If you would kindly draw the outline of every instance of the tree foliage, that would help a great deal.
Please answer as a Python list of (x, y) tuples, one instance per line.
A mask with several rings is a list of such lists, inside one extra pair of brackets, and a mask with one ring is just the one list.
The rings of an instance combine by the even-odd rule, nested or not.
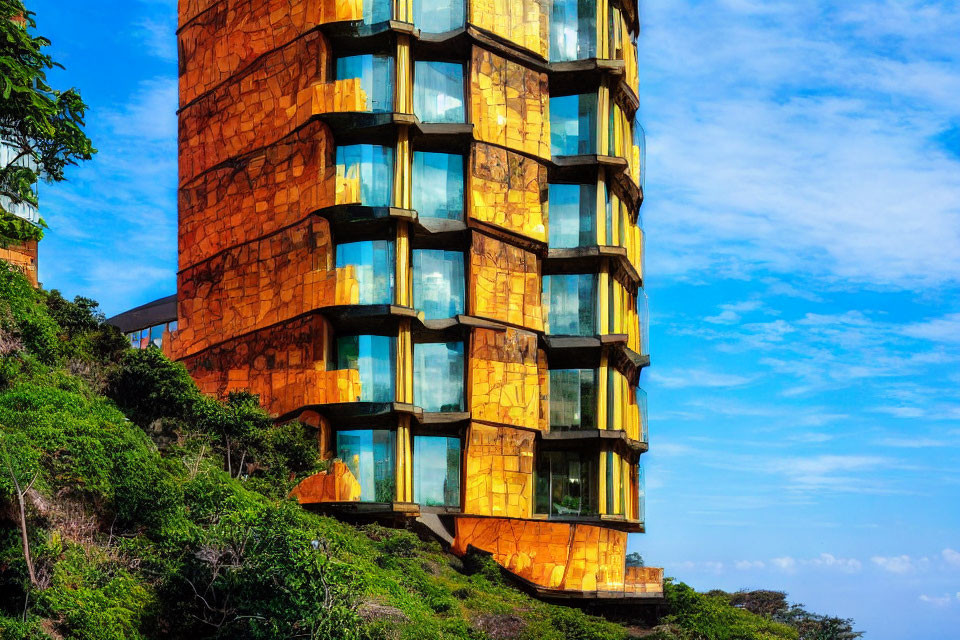
[[(96, 151), (83, 131), (86, 106), (76, 89), (58, 90), (48, 84), (46, 72), (60, 66), (45, 50), (51, 44), (48, 39), (32, 33), (36, 26), (33, 13), (27, 10), (22, 0), (0, 0), (0, 140), (12, 147), (14, 154), (13, 161), (0, 168), (0, 195), (12, 204), (27, 203), (37, 206), (35, 187), (41, 177), (55, 182), (64, 180), (66, 167), (91, 158)], [(19, 218), (0, 206), (0, 245), (40, 239), (44, 225), (35, 226)]]

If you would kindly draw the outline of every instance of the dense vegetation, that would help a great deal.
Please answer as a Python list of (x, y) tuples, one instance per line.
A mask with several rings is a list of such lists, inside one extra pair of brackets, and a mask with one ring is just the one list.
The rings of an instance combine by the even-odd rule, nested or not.
[(313, 434), (298, 423), (275, 425), (248, 394), (233, 394), (223, 403), (201, 395), (182, 366), (166, 359), (158, 349), (132, 350), (117, 330), (104, 324), (93, 301), (33, 290), (22, 276), (0, 262), (0, 638), (103, 640), (146, 638), (447, 638), (612, 639), (638, 635), (669, 638), (849, 638), (843, 635), (803, 635), (785, 618), (773, 621), (784, 607), (753, 613), (729, 595), (699, 595), (684, 585), (669, 585), (669, 616), (657, 630), (634, 629), (531, 599), (506, 584), (494, 562), (478, 555), (459, 560), (410, 532), (371, 525), (359, 529), (306, 511), (284, 497), (295, 481), (319, 468)]

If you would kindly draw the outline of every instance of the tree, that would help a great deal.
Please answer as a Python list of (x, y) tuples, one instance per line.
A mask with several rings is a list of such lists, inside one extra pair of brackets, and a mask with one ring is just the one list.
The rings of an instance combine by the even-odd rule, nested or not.
[(42, 175), (47, 181), (57, 182), (65, 180), (65, 167), (91, 158), (96, 151), (83, 131), (86, 107), (77, 89), (55, 90), (46, 81), (47, 70), (63, 67), (43, 50), (51, 44), (48, 39), (31, 33), (36, 27), (34, 13), (27, 10), (22, 0), (0, 0), (0, 123), (0, 141), (11, 149), (12, 154), (5, 166), (0, 166), (0, 246), (40, 239), (46, 225), (41, 219), (39, 227), (12, 214), (12, 205), (25, 203), (37, 206), (35, 187)]

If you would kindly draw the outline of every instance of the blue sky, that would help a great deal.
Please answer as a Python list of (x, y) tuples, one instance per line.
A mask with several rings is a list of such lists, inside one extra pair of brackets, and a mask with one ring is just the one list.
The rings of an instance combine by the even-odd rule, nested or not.
[[(817, 611), (855, 617), (870, 640), (956, 640), (960, 631), (960, 260), (960, 3), (897, 0), (826, 3), (803, 0), (643, 2), (644, 31), (640, 46), (642, 111), (648, 137), (645, 220), (653, 366), (645, 375), (651, 410), (651, 453), (647, 456), (648, 534), (631, 539), (631, 548), (698, 589), (776, 588)], [(40, 276), (46, 286), (97, 298), (109, 314), (174, 291), (176, 261), (176, 92), (175, 5), (171, 0), (99, 2), (93, 6), (38, 0), (31, 3), (66, 70), (54, 76), (80, 88), (91, 109), (89, 130), (101, 152), (96, 160), (70, 173), (71, 183), (41, 189), (42, 207), (51, 230), (41, 246)]]

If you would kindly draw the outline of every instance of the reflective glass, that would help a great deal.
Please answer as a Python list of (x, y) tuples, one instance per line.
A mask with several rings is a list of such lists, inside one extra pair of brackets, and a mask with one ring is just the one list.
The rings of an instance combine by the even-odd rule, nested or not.
[(598, 511), (597, 484), (595, 454), (582, 454), (576, 451), (541, 452), (536, 475), (536, 511), (554, 516), (575, 516), (596, 515)]
[(361, 87), (367, 98), (367, 110), (371, 112), (392, 112), (394, 108), (394, 77), (395, 67), (393, 58), (385, 55), (357, 55), (337, 58), (336, 63), (336, 78), (340, 80), (359, 78)]
[(163, 334), (166, 328), (166, 324), (163, 324), (154, 326), (149, 329), (149, 337), (150, 343), (158, 347), (162, 347), (162, 342)]
[(414, 404), (420, 407), (427, 412), (458, 412), (464, 410), (464, 346), (462, 342), (448, 343), (419, 343), (414, 345)]
[(351, 199), (363, 205), (384, 207), (392, 205), (393, 169), (393, 148), (375, 145), (348, 145), (337, 147), (337, 165), (338, 176), (349, 184), (355, 185), (357, 193)]
[(597, 106), (597, 93), (576, 95), (555, 97), (550, 97), (551, 155), (556, 156), (596, 154)]
[(464, 0), (413, 0), (413, 15), (414, 25), (424, 32), (429, 33), (444, 33), (462, 27), (464, 23)]
[(456, 220), (462, 220), (464, 211), (464, 159), (463, 155), (429, 152), (415, 152), (413, 174), (413, 207), (421, 218), (436, 218)]
[(596, 57), (596, 0), (553, 0), (553, 5), (550, 26), (550, 61), (566, 61), (579, 60)]
[(550, 430), (557, 431), (596, 429), (596, 414), (597, 404), (596, 387), (597, 371), (592, 369), (569, 369), (567, 370), (550, 370), (550, 393), (549, 397), (550, 417)]
[(363, 241), (336, 245), (336, 269), (352, 268), (359, 288), (359, 297), (358, 304), (392, 304), (394, 300), (395, 269), (394, 246), (393, 241), (380, 240), (376, 241)]
[(337, 457), (345, 463), (361, 486), (360, 500), (366, 502), (393, 502), (396, 496), (395, 486), (395, 432), (383, 430), (364, 430), (337, 432)]
[(414, 440), (414, 501), (423, 506), (445, 506), (458, 507), (460, 503), (460, 475), (461, 453), (460, 440), (456, 438), (444, 437), (416, 436)]
[(414, 99), (414, 113), (422, 122), (437, 123), (463, 123), (465, 119), (463, 73), (463, 65), (459, 63), (428, 61), (416, 61), (415, 66)]
[(363, 0), (363, 22), (366, 24), (373, 24), (390, 20), (392, 19), (393, 0)]
[(620, 459), (613, 451), (607, 451), (606, 456), (606, 493), (607, 509), (606, 513), (610, 515), (624, 515), (624, 490), (623, 477), (621, 472)]
[(596, 245), (596, 216), (597, 188), (596, 184), (550, 184), (548, 201), (549, 205), (549, 247), (554, 248), (569, 248)]
[(639, 328), (641, 356), (650, 354), (649, 347), (649, 311), (648, 298), (644, 290), (639, 289), (637, 299), (637, 311)]
[(640, 442), (648, 442), (648, 401), (647, 394), (644, 389), (637, 387), (635, 396), (639, 414), (640, 422)]
[(413, 265), (413, 283), (414, 307), (424, 312), (425, 319), (446, 319), (464, 313), (464, 291), (465, 287), (464, 266), (464, 256), (462, 252), (453, 251), (420, 249), (412, 251)]
[(355, 401), (364, 402), (392, 402), (396, 399), (394, 389), (396, 374), (395, 356), (396, 348), (396, 338), (376, 335), (360, 335), (337, 337), (337, 370), (351, 369), (359, 371), (361, 387), (360, 395)]
[(594, 274), (558, 274), (543, 277), (543, 297), (548, 305), (548, 333), (555, 335), (569, 335), (590, 336), (596, 334), (596, 279)]

